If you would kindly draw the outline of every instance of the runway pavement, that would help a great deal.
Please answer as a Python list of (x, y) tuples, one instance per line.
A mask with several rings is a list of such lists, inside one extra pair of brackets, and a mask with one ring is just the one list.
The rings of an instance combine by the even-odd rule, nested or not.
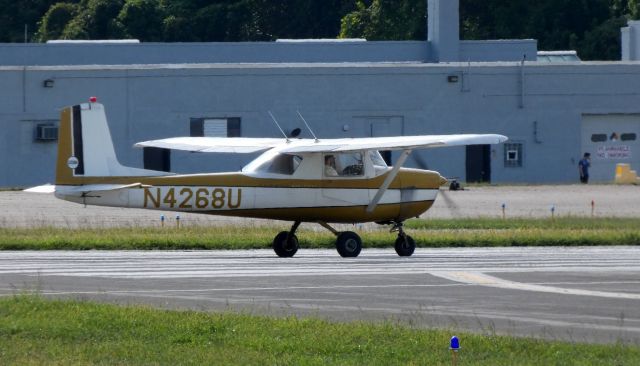
[(621, 342), (640, 345), (640, 248), (629, 247), (547, 248), (418, 249), (412, 258), (399, 258), (393, 250), (364, 250), (359, 258), (342, 259), (332, 250), (300, 250), (295, 258), (278, 258), (269, 250), (241, 251), (172, 251), (0, 252), (0, 295), (5, 296), (25, 292), (37, 292), (46, 296), (88, 299), (126, 304), (139, 303), (168, 308), (207, 310), (240, 310), (258, 314), (314, 316), (335, 320), (388, 320), (418, 327), (441, 327), (480, 332), (604, 343)]

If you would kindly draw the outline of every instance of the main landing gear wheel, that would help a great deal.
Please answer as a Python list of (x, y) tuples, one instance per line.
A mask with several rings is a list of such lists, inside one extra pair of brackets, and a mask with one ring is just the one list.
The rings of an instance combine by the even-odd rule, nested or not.
[(410, 256), (414, 253), (416, 246), (414, 239), (410, 236), (405, 234), (404, 236), (399, 234), (395, 242), (395, 250), (398, 255), (403, 257), (406, 256)]
[(273, 240), (273, 248), (276, 254), (280, 257), (293, 257), (296, 253), (299, 247), (298, 239), (295, 232), (300, 224), (300, 222), (296, 221), (289, 232), (285, 231), (280, 232)]
[(295, 234), (291, 235), (286, 231), (282, 231), (274, 238), (273, 243), (273, 248), (276, 254), (280, 257), (293, 257), (296, 253), (299, 247), (298, 239)]
[(354, 232), (346, 231), (338, 234), (336, 242), (336, 247), (339, 254), (343, 257), (356, 257), (360, 254), (362, 247), (362, 241), (360, 237)]

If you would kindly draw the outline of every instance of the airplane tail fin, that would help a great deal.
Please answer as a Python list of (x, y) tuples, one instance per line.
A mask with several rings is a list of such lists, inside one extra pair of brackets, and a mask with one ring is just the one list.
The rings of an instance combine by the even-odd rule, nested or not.
[(167, 175), (169, 173), (150, 170), (134, 168), (121, 165), (117, 159), (113, 145), (103, 104), (97, 103), (93, 97), (90, 102), (68, 107), (62, 110), (60, 120), (58, 146), (58, 153), (56, 167), (56, 185), (69, 185), (88, 184), (86, 177), (122, 177), (155, 176)]

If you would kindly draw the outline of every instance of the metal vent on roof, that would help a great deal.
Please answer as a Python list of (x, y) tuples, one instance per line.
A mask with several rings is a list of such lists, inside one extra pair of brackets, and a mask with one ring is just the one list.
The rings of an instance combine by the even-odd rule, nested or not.
[(552, 63), (565, 62), (577, 62), (581, 61), (576, 51), (570, 50), (565, 51), (537, 51), (537, 62), (548, 62)]

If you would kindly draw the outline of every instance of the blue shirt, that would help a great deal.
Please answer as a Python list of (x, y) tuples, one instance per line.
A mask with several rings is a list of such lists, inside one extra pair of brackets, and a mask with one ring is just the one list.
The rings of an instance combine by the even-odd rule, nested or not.
[(583, 158), (583, 159), (579, 161), (579, 164), (578, 164), (581, 170), (583, 176), (589, 176), (589, 172), (590, 162), (586, 159)]

